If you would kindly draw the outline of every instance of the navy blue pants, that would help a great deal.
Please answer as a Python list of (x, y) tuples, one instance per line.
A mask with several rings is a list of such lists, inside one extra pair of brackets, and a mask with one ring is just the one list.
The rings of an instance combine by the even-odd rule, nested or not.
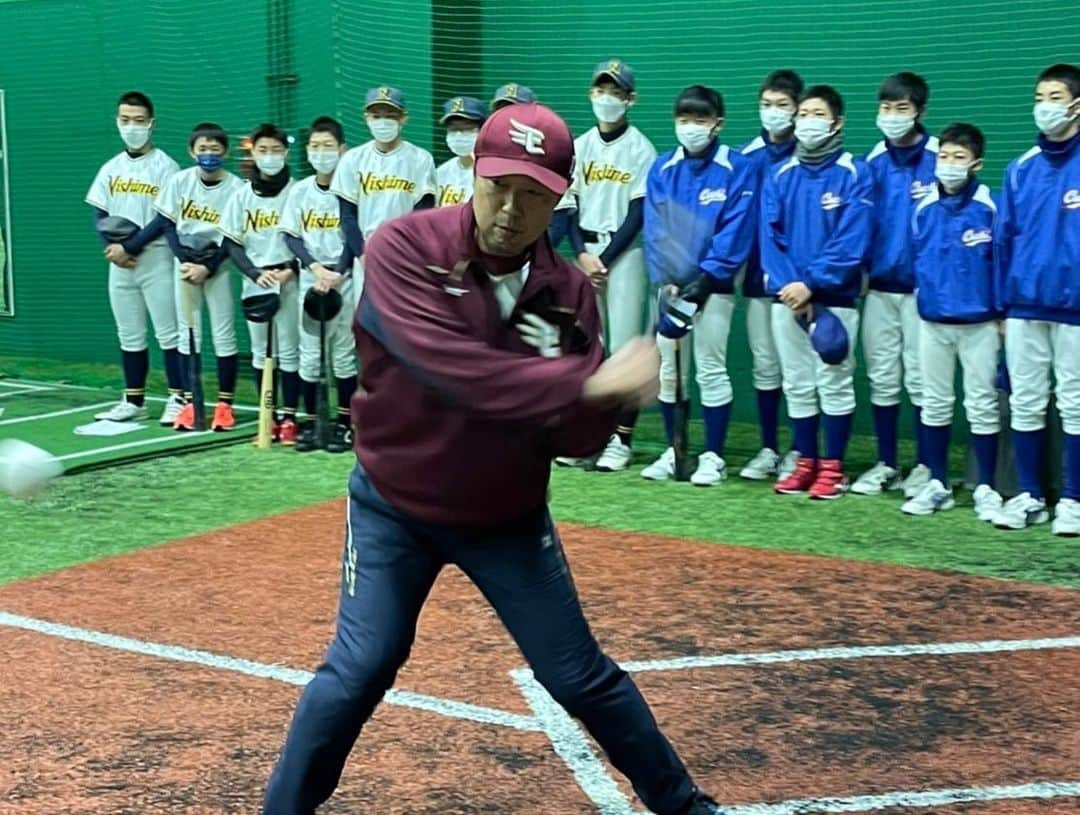
[(265, 794), (264, 815), (309, 815), (334, 792), (347, 758), (361, 730), (408, 657), (414, 638), (418, 615), (442, 566), (455, 563), (483, 593), (515, 640), (540, 683), (573, 716), (581, 722), (649, 808), (660, 815), (676, 815), (687, 807), (695, 790), (686, 769), (663, 734), (633, 680), (602, 652), (585, 621), (560, 541), (546, 509), (512, 523), (482, 529), (441, 526), (416, 522), (391, 507), (376, 491), (359, 466), (350, 479), (350, 500), (337, 631), (323, 662), (301, 695), (285, 744)]

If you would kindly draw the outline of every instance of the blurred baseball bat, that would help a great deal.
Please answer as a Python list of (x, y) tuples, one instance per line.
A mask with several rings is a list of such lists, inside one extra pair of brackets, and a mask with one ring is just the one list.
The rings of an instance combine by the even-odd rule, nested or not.
[(201, 320), (201, 309), (195, 309), (194, 301), (193, 284), (184, 281), (181, 285), (184, 311), (188, 329), (189, 353), (187, 361), (188, 365), (187, 375), (194, 412), (195, 431), (204, 431), (208, 428), (205, 407), (205, 401), (201, 377), (201, 360), (196, 343), (196, 320)]
[(272, 442), (272, 427), (274, 407), (274, 372), (273, 343), (274, 323), (272, 317), (267, 323), (267, 341), (266, 356), (263, 367), (260, 388), (258, 423), (256, 446), (261, 449), (270, 449)]
[(675, 461), (675, 480), (684, 482), (690, 479), (690, 464), (688, 446), (689, 403), (684, 392), (681, 361), (682, 357), (682, 338), (675, 341), (674, 363), (676, 382), (674, 413), (673, 445)]
[(324, 307), (321, 302), (320, 307), (319, 334), (319, 376), (316, 397), (315, 431), (318, 449), (326, 449), (328, 438), (328, 431), (326, 414), (328, 401), (327, 396), (327, 384), (326, 335), (326, 323)]

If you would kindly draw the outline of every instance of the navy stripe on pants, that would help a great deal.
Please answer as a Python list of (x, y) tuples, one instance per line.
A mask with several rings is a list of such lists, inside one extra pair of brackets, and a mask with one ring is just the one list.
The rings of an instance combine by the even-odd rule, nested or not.
[(546, 508), (516, 522), (478, 529), (424, 524), (409, 519), (384, 501), (358, 465), (352, 474), (337, 630), (323, 663), (300, 697), (285, 744), (270, 780), (264, 799), (264, 815), (311, 815), (335, 790), (346, 760), (360, 732), (410, 654), (419, 613), (441, 568), (455, 563), (481, 591), (510, 632), (537, 679), (570, 714), (580, 720), (619, 771), (625, 774), (644, 803), (658, 815), (675, 815), (686, 808), (695, 791), (687, 771), (662, 732), (632, 679), (601, 651), (586, 622), (561, 545)]

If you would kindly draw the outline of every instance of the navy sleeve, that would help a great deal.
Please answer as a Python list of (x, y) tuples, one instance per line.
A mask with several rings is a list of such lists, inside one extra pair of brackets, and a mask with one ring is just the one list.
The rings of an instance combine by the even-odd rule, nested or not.
[(212, 277), (216, 273), (222, 264), (229, 256), (229, 248), (223, 240), (223, 244), (213, 258), (206, 265)]
[(556, 250), (559, 245), (567, 234), (568, 230), (568, 223), (571, 210), (565, 208), (554, 211), (551, 218), (548, 229), (548, 237), (552, 247)]
[(355, 257), (350, 246), (346, 243), (340, 256), (335, 264), (335, 271), (345, 277), (351, 276), (355, 259)]
[(97, 224), (104, 218), (108, 217), (108, 213), (106, 211), (96, 207), (92, 207), (93, 220), (95, 231), (102, 243), (103, 247), (107, 247), (110, 243), (101, 233), (97, 231)]
[(567, 223), (567, 235), (574, 252), (575, 258), (586, 251), (585, 242), (579, 224), (579, 214), (577, 208), (570, 211)]
[(159, 213), (136, 234), (121, 244), (127, 255), (136, 256), (150, 243), (163, 235), (167, 224), (172, 222)]
[(623, 222), (612, 237), (610, 242), (600, 255), (600, 259), (604, 266), (609, 268), (625, 250), (629, 248), (640, 232), (643, 226), (644, 210), (644, 197), (639, 197), (630, 202), (627, 214)]
[(163, 218), (165, 222), (163, 229), (163, 234), (167, 242), (172, 253), (177, 260), (181, 260), (181, 248), (176, 230), (175, 223), (169, 219), (162, 216), (158, 216)]
[(261, 274), (261, 269), (255, 266), (242, 246), (229, 238), (224, 238), (224, 245), (227, 249), (228, 255), (231, 260), (240, 270), (243, 274), (253, 281), (257, 281)]
[(345, 241), (355, 257), (362, 257), (364, 250), (364, 238), (359, 226), (357, 205), (339, 196), (339, 210)]
[(302, 238), (297, 236), (285, 233), (283, 237), (287, 246), (296, 258), (300, 260), (302, 264), (310, 269), (312, 265), (316, 262), (314, 258), (308, 250)]
[(416, 204), (413, 209), (415, 211), (435, 208), (435, 195), (430, 193), (423, 196)]

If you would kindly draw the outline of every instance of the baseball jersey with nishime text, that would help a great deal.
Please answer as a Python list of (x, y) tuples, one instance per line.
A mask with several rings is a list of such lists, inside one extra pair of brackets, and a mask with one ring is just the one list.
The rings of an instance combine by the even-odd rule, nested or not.
[(281, 220), (281, 230), (285, 233), (301, 239), (309, 252), (316, 261), (325, 265), (334, 265), (339, 261), (344, 245), (338, 199), (330, 190), (321, 188), (318, 184), (315, 176), (310, 176), (292, 185), (288, 194)]
[(474, 166), (463, 166), (459, 157), (455, 156), (438, 167), (436, 171), (437, 194), (436, 199), (436, 205), (440, 207), (457, 205), (464, 203), (472, 197), (474, 188)]
[(275, 197), (265, 197), (257, 195), (248, 181), (233, 196), (227, 204), (222, 220), (222, 230), (227, 237), (241, 245), (254, 265), (263, 268), (284, 264), (292, 260), (293, 256), (286, 244), (282, 230), (282, 220), (288, 196), (295, 182), (290, 181)]
[(411, 211), (425, 195), (435, 195), (436, 189), (434, 160), (429, 152), (405, 140), (389, 153), (379, 152), (373, 140), (348, 151), (341, 159), (331, 182), (331, 192), (357, 205), (359, 224), (365, 241), (381, 223)]
[(155, 203), (169, 181), (179, 170), (178, 164), (160, 149), (155, 148), (143, 155), (132, 157), (125, 151), (108, 160), (97, 173), (85, 197), (87, 203), (114, 216), (126, 218), (141, 227), (146, 226), (155, 216)]
[[(654, 145), (635, 127), (630, 126), (626, 132), (611, 142), (604, 142), (597, 127), (593, 127), (575, 140), (575, 164), (574, 177), (568, 195), (575, 196), (580, 228), (601, 234), (615, 232), (625, 220), (630, 201), (645, 196), (648, 172), (657, 155)], [(573, 204), (565, 200), (560, 206)]]
[(155, 203), (156, 210), (175, 223), (177, 235), (197, 235), (220, 243), (223, 239), (223, 216), (227, 204), (244, 183), (240, 178), (228, 172), (217, 184), (209, 185), (203, 181), (198, 167), (191, 167), (175, 173), (165, 186)]

